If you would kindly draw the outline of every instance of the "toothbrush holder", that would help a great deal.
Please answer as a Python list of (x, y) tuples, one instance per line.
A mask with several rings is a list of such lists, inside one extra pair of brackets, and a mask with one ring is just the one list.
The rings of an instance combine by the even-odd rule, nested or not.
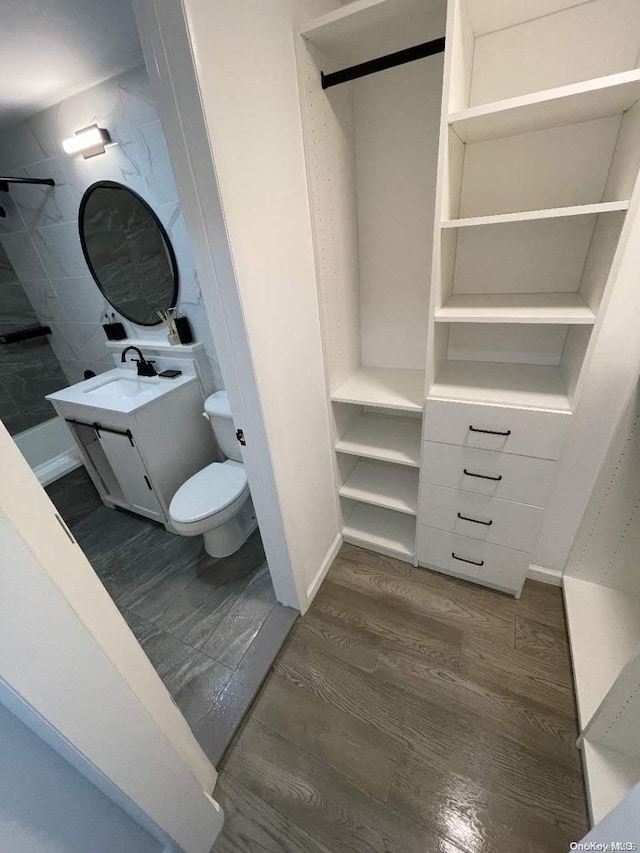
[(108, 340), (123, 340), (127, 338), (127, 334), (124, 325), (120, 322), (105, 323), (102, 325)]

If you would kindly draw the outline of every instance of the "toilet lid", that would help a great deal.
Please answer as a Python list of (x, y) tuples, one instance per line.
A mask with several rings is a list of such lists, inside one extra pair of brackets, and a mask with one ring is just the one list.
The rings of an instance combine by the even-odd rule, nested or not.
[(170, 510), (171, 518), (176, 522), (187, 523), (199, 521), (224, 509), (241, 496), (247, 485), (247, 478), (243, 465), (225, 463), (212, 463), (188, 479), (178, 490), (171, 501)]

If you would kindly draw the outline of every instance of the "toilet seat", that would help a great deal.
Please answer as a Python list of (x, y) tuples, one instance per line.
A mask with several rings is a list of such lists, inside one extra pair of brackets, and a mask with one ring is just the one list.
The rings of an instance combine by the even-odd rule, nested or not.
[(228, 459), (222, 463), (216, 462), (207, 466), (187, 480), (176, 492), (170, 504), (170, 518), (175, 525), (194, 525), (219, 514), (229, 517), (229, 512), (223, 512), (232, 507), (235, 512), (238, 503), (245, 499), (249, 493), (246, 473), (243, 464)]

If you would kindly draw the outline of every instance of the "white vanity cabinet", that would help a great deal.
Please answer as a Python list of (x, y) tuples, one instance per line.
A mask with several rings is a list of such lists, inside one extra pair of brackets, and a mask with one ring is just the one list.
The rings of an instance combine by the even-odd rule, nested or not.
[[(547, 5), (476, 0), (358, 0), (301, 25), (296, 45), (328, 393), (334, 424), (336, 485), (346, 542), (519, 595), (535, 551), (589, 363), (596, 349), (627, 243), (627, 211), (638, 208), (637, 174), (640, 163), (640, 4), (635, 0), (557, 0)], [(357, 66), (371, 59), (378, 71), (359, 78)], [(394, 65), (394, 54), (403, 51), (404, 63)]]
[[(109, 374), (104, 374), (55, 394), (50, 398), (58, 413), (67, 422), (88, 472), (106, 506), (125, 509), (160, 522), (170, 530), (169, 505), (177, 489), (191, 476), (218, 458), (215, 440), (209, 423), (203, 416), (203, 395), (200, 383), (195, 376), (184, 376), (176, 380), (154, 379), (156, 384), (163, 383), (160, 395), (149, 400), (143, 400), (129, 412), (114, 411), (103, 397), (99, 405), (80, 403), (83, 386), (99, 385)], [(111, 374), (133, 373), (131, 371), (117, 370)]]

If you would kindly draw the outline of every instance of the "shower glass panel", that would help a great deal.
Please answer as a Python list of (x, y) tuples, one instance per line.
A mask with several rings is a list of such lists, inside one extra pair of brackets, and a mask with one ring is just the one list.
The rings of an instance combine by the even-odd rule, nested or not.
[[(44, 396), (68, 385), (68, 381), (46, 337), (39, 337), (29, 340), (0, 344), (0, 418), (11, 435), (16, 435), (55, 416), (55, 412)], [(0, 335), (19, 331), (39, 324), (39, 319), (0, 242)]]

